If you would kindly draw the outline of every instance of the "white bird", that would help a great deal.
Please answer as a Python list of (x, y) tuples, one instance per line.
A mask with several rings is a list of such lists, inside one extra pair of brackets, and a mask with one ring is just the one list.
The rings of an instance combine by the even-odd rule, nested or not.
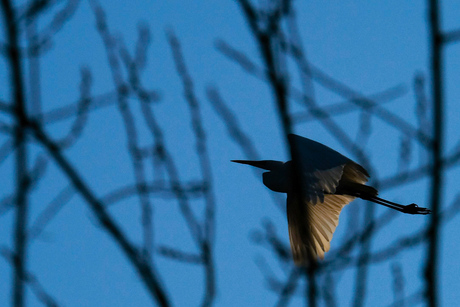
[[(294, 261), (298, 265), (308, 265), (309, 259), (324, 258), (324, 254), (330, 249), (330, 243), (338, 223), (341, 210), (346, 205), (357, 197), (409, 214), (428, 214), (432, 211), (413, 204), (405, 206), (377, 197), (378, 192), (375, 188), (365, 185), (369, 177), (368, 172), (360, 165), (321, 143), (296, 135), (290, 134), (288, 138), (291, 145), (297, 150), (299, 159), (296, 163), (297, 172), (292, 172), (293, 161), (284, 162), (271, 160), (254, 161), (244, 160), (231, 160), (233, 162), (251, 165), (269, 171), (263, 173), (263, 184), (275, 192), (287, 193), (287, 213), (290, 243)], [(293, 178), (299, 178), (300, 184), (297, 188), (293, 183)], [(301, 198), (298, 191), (301, 188)]]

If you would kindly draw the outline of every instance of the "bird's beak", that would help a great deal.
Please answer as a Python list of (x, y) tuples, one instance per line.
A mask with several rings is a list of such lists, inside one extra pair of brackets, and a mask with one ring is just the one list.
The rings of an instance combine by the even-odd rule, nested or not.
[(284, 164), (281, 162), (269, 160), (254, 161), (248, 160), (231, 160), (231, 162), (250, 165), (256, 167), (266, 170), (272, 170), (273, 168), (273, 162), (278, 162), (276, 163)]

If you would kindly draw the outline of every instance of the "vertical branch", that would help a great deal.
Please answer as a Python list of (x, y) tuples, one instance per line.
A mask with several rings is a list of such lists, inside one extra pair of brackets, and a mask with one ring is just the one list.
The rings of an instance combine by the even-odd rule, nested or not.
[(4, 17), (8, 45), (7, 54), (10, 67), (10, 75), (12, 95), (12, 99), (14, 102), (14, 115), (16, 119), (16, 125), (14, 131), (14, 140), (16, 151), (16, 215), (14, 235), (14, 246), (13, 265), (14, 269), (12, 301), (13, 305), (19, 307), (24, 305), (25, 297), (26, 269), (27, 225), (28, 203), (28, 191), (29, 183), (27, 169), (27, 151), (25, 130), (27, 124), (25, 98), (24, 97), (24, 87), (21, 72), (21, 62), (19, 50), (19, 34), (16, 22), (15, 12), (9, 0), (2, 0), (1, 4)]
[(438, 304), (437, 293), (438, 253), (439, 221), (439, 212), (441, 207), (442, 169), (443, 135), (443, 110), (442, 75), (443, 69), (442, 65), (443, 59), (442, 47), (443, 49), (442, 35), (440, 27), (439, 12), (439, 4), (437, 0), (429, 0), (429, 14), (431, 41), (431, 48), (432, 52), (431, 57), (432, 91), (433, 115), (433, 134), (432, 153), (433, 167), (431, 171), (431, 199), (432, 213), (430, 217), (430, 223), (428, 227), (428, 248), (425, 266), (425, 294), (428, 301), (428, 306), (434, 307)]
[(393, 284), (394, 302), (393, 306), (397, 307), (404, 306), (404, 300), (405, 296), (404, 287), (404, 277), (402, 267), (399, 262), (396, 262), (391, 265), (391, 270), (393, 278)]
[(173, 32), (169, 31), (168, 36), (177, 70), (183, 84), (185, 98), (189, 106), (191, 114), (193, 131), (196, 139), (196, 150), (199, 157), (199, 162), (201, 170), (202, 178), (205, 189), (205, 214), (203, 239), (201, 243), (202, 252), (202, 256), (206, 271), (206, 291), (203, 306), (211, 306), (215, 296), (215, 278), (212, 249), (214, 240), (215, 216), (215, 199), (212, 188), (212, 182), (211, 165), (206, 144), (206, 135), (203, 127), (198, 100), (194, 92), (192, 79), (187, 70), (179, 41)]
[[(374, 232), (374, 223), (370, 223), (368, 229), (369, 231), (366, 236), (361, 237), (359, 241), (361, 247), (355, 280), (356, 280), (356, 284), (354, 294), (353, 306), (356, 307), (362, 306), (365, 304), (365, 300), (367, 287), (368, 274), (369, 256), (369, 252), (371, 249), (371, 239)], [(366, 206), (364, 214), (364, 221), (374, 221), (375, 217), (375, 206)]]
[(428, 117), (428, 100), (425, 93), (425, 89), (426, 85), (425, 82), (425, 78), (423, 74), (420, 73), (415, 76), (413, 86), (414, 93), (416, 101), (416, 106), (415, 113), (418, 123), (418, 129), (422, 130), (426, 135), (430, 135), (431, 131), (431, 122)]
[(334, 278), (332, 275), (332, 273), (328, 273), (325, 277), (323, 289), (324, 302), (327, 307), (336, 307), (337, 305), (337, 301), (336, 297), (335, 288)]
[[(292, 55), (298, 66), (302, 81), (304, 101), (307, 107), (317, 112), (319, 122), (341, 143), (355, 153), (359, 160), (365, 167), (373, 173), (373, 168), (370, 161), (358, 145), (354, 143), (344, 130), (332, 119), (328, 113), (317, 107), (314, 97), (314, 87), (312, 81), (312, 72), (310, 63), (307, 61), (305, 53), (302, 46), (301, 40), (295, 19), (294, 10), (290, 14), (289, 24), (291, 36), (289, 44), (291, 48)], [(361, 245), (360, 258), (356, 276), (356, 288), (354, 302), (354, 306), (358, 307), (363, 305), (365, 301), (367, 287), (368, 269), (368, 255), (371, 248), (371, 241), (373, 233), (371, 228), (370, 232), (360, 240)], [(375, 206), (367, 206), (365, 209), (365, 221), (372, 221), (374, 218)], [(369, 136), (371, 131), (364, 126), (360, 130), (360, 136)], [(360, 144), (364, 146), (365, 141), (361, 140)], [(370, 119), (366, 114), (365, 118)], [(361, 112), (364, 114), (364, 110)]]
[(146, 180), (147, 175), (145, 171), (143, 159), (138, 146), (139, 141), (138, 132), (136, 127), (134, 115), (127, 101), (127, 84), (123, 79), (120, 62), (116, 53), (115, 39), (111, 34), (108, 28), (106, 21), (105, 13), (96, 1), (92, 1), (91, 4), (93, 8), (97, 24), (97, 28), (103, 41), (105, 47), (114, 84), (117, 90), (117, 105), (122, 118), (127, 138), (128, 148), (132, 162), (136, 184), (137, 192), (141, 208), (141, 217), (143, 229), (143, 237), (144, 243), (143, 254), (146, 260), (150, 260), (152, 255), (153, 245), (153, 227), (152, 216), (153, 208), (148, 196)]
[[(289, 114), (288, 103), (288, 79), (287, 72), (282, 70), (283, 59), (282, 44), (280, 29), (281, 18), (288, 12), (291, 4), (289, 0), (281, 1), (275, 11), (267, 17), (266, 30), (259, 23), (264, 20), (253, 6), (252, 6), (248, 0), (239, 0), (240, 5), (245, 15), (247, 21), (257, 43), (266, 68), (266, 76), (273, 94), (285, 137), (293, 132), (291, 119)], [(305, 297), (308, 305), (312, 307), (316, 306), (317, 287), (315, 278), (315, 274), (317, 265), (316, 260), (311, 254), (308, 261), (309, 265), (304, 269), (308, 280)], [(289, 151), (294, 166), (293, 179), (295, 197), (301, 197), (303, 184), (300, 168), (296, 166), (300, 158), (295, 142), (290, 142)], [(304, 206), (302, 201), (293, 201), (295, 208), (302, 220), (309, 221), (309, 213), (306, 206)], [(303, 224), (301, 232), (305, 237), (306, 241), (312, 241), (311, 234), (308, 223)]]
[(32, 47), (39, 45), (37, 34), (37, 21), (35, 16), (29, 16), (26, 20), (26, 33), (29, 47), (28, 50), (28, 68), (29, 80), (28, 84), (30, 91), (28, 97), (30, 100), (30, 112), (32, 116), (38, 119), (42, 116), (41, 97), (40, 74), (40, 60), (39, 53), (32, 51), (35, 49)]
[(275, 306), (278, 307), (283, 307), (288, 305), (291, 297), (292, 297), (296, 289), (301, 272), (301, 270), (297, 268), (293, 268), (290, 272), (287, 281), (286, 281), (284, 286), (279, 295), (278, 301)]

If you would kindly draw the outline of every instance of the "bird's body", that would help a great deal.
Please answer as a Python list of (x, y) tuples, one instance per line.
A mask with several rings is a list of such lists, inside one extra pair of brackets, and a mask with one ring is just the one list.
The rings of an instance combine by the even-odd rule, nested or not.
[(270, 189), (276, 192), (287, 193), (287, 213), (291, 248), (295, 263), (299, 265), (305, 265), (313, 258), (323, 258), (325, 253), (329, 250), (333, 234), (338, 224), (340, 213), (344, 206), (357, 197), (380, 204), (405, 213), (418, 214), (429, 214), (429, 210), (419, 207), (414, 204), (403, 206), (377, 197), (378, 193), (375, 188), (365, 185), (369, 177), (368, 173), (363, 167), (339, 153), (322, 144), (306, 138), (291, 134), (288, 137), (292, 148), (296, 149), (298, 156), (296, 162), (290, 161), (284, 162), (269, 160), (256, 161), (238, 160), (233, 160), (233, 162), (252, 165), (269, 171), (263, 173), (263, 183)]

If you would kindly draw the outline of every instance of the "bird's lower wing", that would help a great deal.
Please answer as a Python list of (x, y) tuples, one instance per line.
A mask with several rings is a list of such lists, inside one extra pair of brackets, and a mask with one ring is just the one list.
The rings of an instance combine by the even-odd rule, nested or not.
[(294, 261), (298, 265), (307, 265), (309, 259), (324, 258), (324, 254), (330, 249), (330, 242), (332, 238), (339, 221), (339, 216), (343, 207), (354, 199), (354, 197), (342, 195), (334, 195), (326, 194), (323, 203), (312, 204), (310, 201), (301, 199), (292, 195), (288, 195), (287, 202), (287, 212), (290, 243)]

